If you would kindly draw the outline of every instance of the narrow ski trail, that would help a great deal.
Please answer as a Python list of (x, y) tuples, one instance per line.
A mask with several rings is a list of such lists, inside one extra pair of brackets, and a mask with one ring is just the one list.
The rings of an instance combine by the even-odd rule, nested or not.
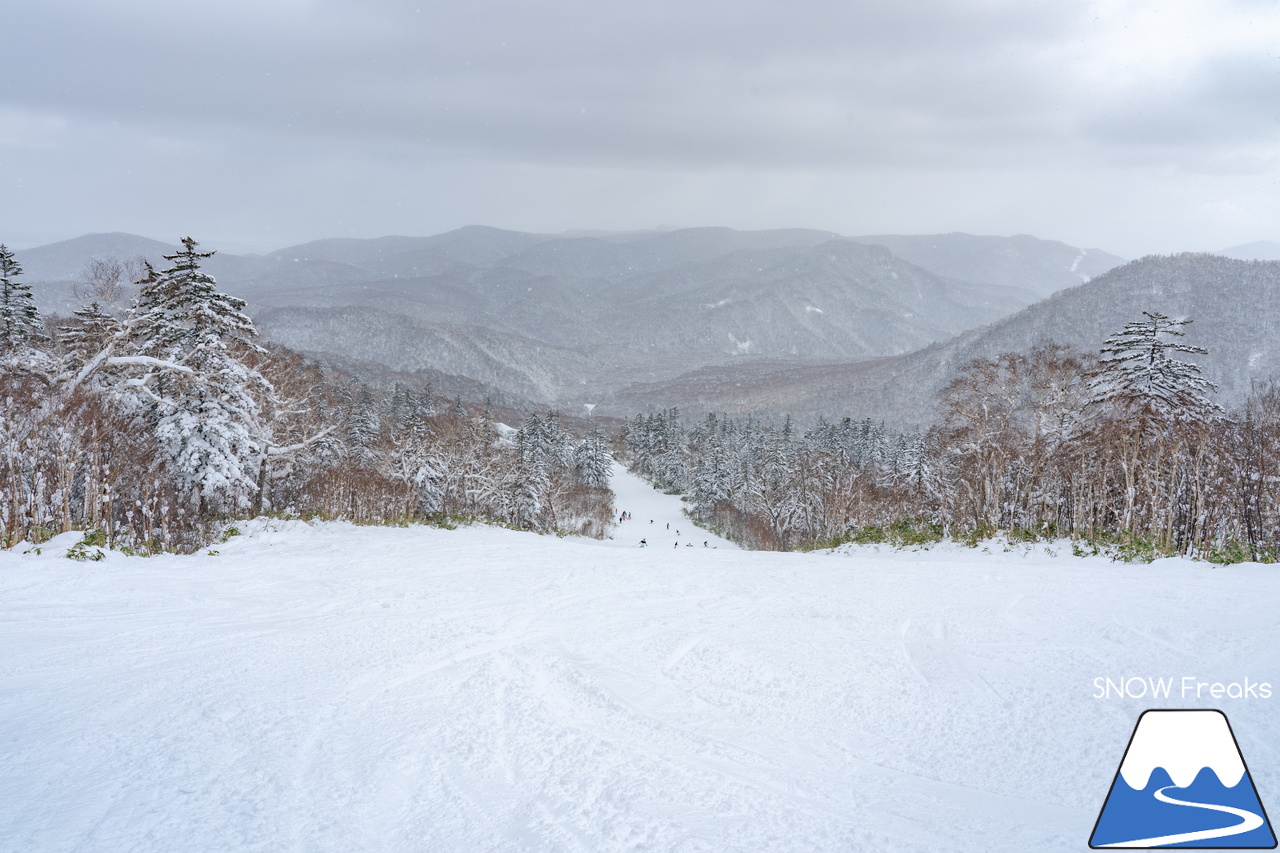
[(613, 541), (621, 545), (638, 546), (642, 539), (647, 540), (646, 547), (667, 549), (684, 548), (698, 549), (709, 548), (738, 550), (738, 546), (696, 525), (683, 511), (688, 505), (677, 495), (662, 494), (642, 479), (615, 462), (610, 486), (615, 493), (615, 511), (631, 513), (631, 519), (618, 524), (613, 535)]

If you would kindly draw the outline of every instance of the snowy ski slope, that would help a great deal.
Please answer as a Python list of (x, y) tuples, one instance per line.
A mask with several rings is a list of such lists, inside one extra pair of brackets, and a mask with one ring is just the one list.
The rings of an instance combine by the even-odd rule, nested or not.
[(78, 563), (58, 556), (65, 539), (34, 555), (0, 551), (0, 849), (7, 851), (1024, 851), (1083, 850), (1139, 712), (1148, 707), (1221, 707), (1229, 715), (1264, 803), (1280, 811), (1280, 729), (1274, 700), (1093, 699), (1095, 677), (1163, 676), (1280, 682), (1280, 576), (1272, 566), (1215, 567), (1174, 560), (1136, 566), (1030, 551), (945, 547), (919, 553), (863, 548), (815, 554), (746, 553), (689, 526), (674, 499), (623, 475), (615, 481), (620, 507), (633, 513), (611, 542), (560, 539), (497, 529), (359, 528), (344, 524), (260, 523), (207, 555)]

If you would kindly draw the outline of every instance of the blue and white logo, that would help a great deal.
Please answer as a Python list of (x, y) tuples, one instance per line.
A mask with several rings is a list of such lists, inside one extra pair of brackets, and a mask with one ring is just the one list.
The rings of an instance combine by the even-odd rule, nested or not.
[(1203, 848), (1274, 849), (1278, 844), (1225, 714), (1216, 710), (1148, 710), (1140, 717), (1091, 836), (1090, 848)]

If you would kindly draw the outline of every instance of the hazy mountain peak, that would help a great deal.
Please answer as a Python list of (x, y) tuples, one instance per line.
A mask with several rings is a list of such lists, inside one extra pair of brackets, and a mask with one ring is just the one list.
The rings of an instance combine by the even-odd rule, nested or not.
[(883, 245), (899, 257), (940, 276), (1027, 289), (1042, 297), (1089, 280), (1123, 263), (1124, 259), (1100, 250), (1073, 247), (1059, 241), (1047, 240), (1024, 234), (1007, 237), (970, 235), (960, 231), (945, 234), (925, 235), (878, 235), (850, 238), (859, 242)]
[(64, 281), (76, 279), (90, 259), (115, 257), (121, 259), (142, 256), (155, 263), (160, 263), (164, 254), (172, 254), (178, 247), (176, 241), (171, 244), (123, 232), (90, 234), (34, 248), (18, 251), (15, 255), (23, 267), (26, 279), (30, 281)]
[(1225, 248), (1215, 254), (1239, 260), (1280, 260), (1280, 242), (1270, 241), (1256, 241)]

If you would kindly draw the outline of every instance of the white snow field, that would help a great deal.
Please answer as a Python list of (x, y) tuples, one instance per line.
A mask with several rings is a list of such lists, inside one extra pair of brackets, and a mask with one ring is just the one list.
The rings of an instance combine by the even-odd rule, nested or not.
[(942, 547), (920, 552), (865, 548), (810, 554), (745, 553), (691, 527), (674, 499), (619, 475), (619, 506), (634, 513), (608, 543), (480, 527), (446, 530), (259, 521), (209, 555), (74, 561), (58, 556), (72, 540), (64, 536), (36, 553), (0, 552), (0, 847), (13, 851), (1000, 851), (1083, 851), (1139, 713), (1147, 707), (1220, 707), (1228, 715), (1264, 804), (1280, 812), (1280, 699), (1094, 699), (1094, 678), (1165, 677), (1280, 685), (1280, 575), (1274, 566), (1216, 567), (1172, 559), (1138, 566), (1034, 551)]

